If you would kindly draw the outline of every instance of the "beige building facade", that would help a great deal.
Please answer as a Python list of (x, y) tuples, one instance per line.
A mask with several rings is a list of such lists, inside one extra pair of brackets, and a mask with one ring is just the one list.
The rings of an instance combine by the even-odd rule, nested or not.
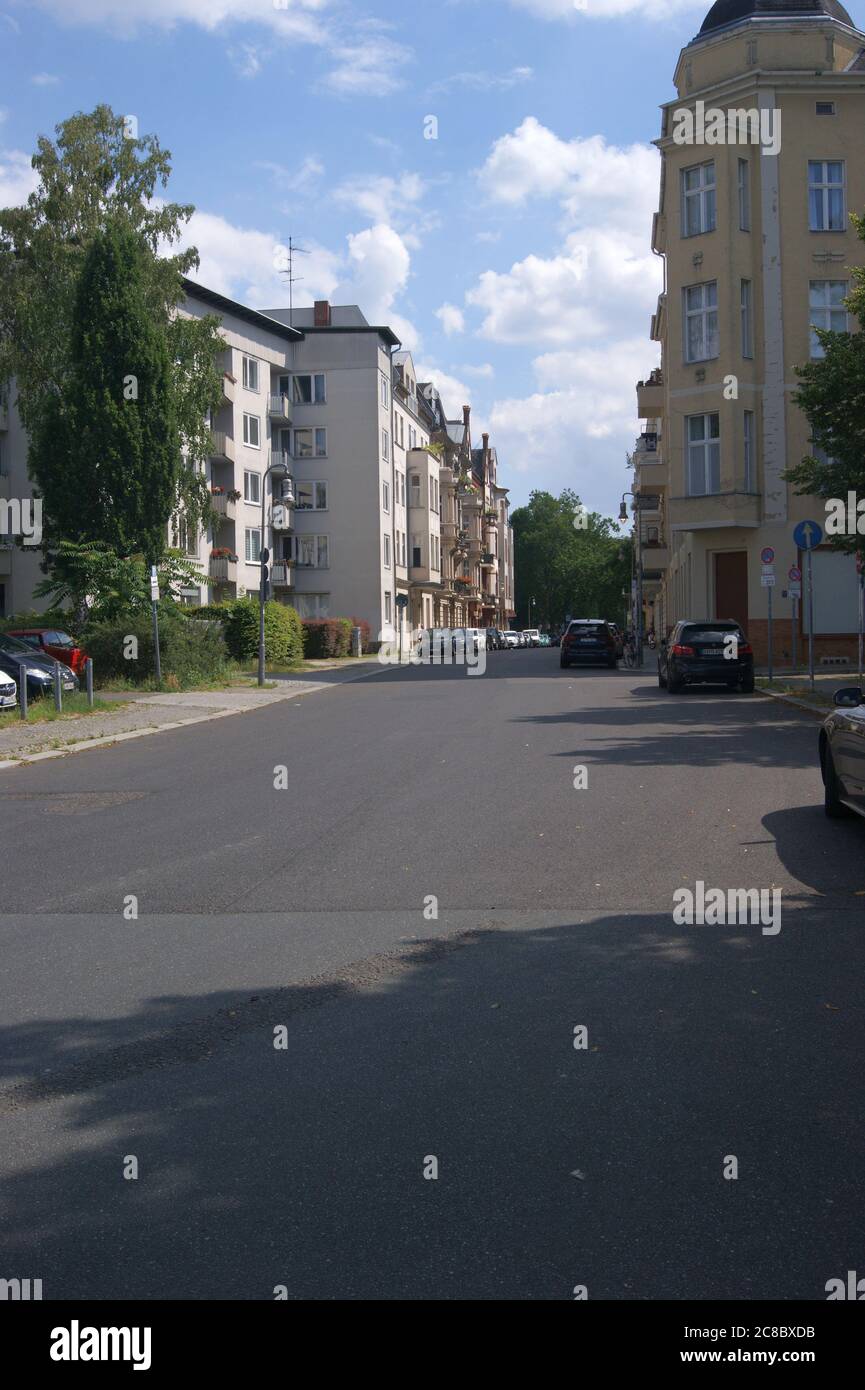
[[(813, 451), (806, 419), (793, 400), (797, 367), (821, 352), (812, 327), (854, 328), (843, 302), (851, 287), (850, 267), (865, 259), (848, 213), (865, 210), (865, 36), (835, 0), (717, 0), (696, 37), (682, 51), (674, 75), (677, 97), (662, 107), (660, 200), (652, 231), (652, 248), (664, 261), (664, 287), (650, 331), (661, 350), (661, 366), (637, 386), (638, 414), (645, 423), (633, 457), (642, 531), (646, 623), (663, 636), (680, 617), (734, 617), (744, 624), (760, 664), (767, 656), (768, 593), (772, 591), (774, 659), (783, 666), (807, 643), (807, 584), (794, 612), (790, 567), (808, 568), (792, 534), (798, 521), (825, 521), (823, 501), (795, 495), (783, 472)], [(818, 660), (850, 655), (856, 643), (858, 590), (853, 560), (825, 547), (814, 553), (814, 642)], [(763, 585), (762, 551), (774, 549), (774, 586)]]

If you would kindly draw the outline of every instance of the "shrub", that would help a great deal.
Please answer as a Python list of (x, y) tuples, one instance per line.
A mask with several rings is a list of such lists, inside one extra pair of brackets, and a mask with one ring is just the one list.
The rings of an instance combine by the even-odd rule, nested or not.
[(184, 607), (182, 611), (185, 616), (197, 620), (227, 621), (233, 606), (233, 600), (221, 603), (214, 603), (209, 605)]
[(350, 648), (352, 624), (348, 618), (304, 620), (304, 645), (305, 655), (309, 658), (322, 658), (341, 657), (349, 654)]
[(11, 628), (23, 628), (32, 627), (53, 628), (69, 632), (74, 635), (73, 622), (73, 613), (60, 609), (48, 609), (40, 612), (29, 611), (8, 616), (0, 617), (0, 631), (5, 631)]
[[(176, 689), (220, 678), (226, 671), (227, 653), (225, 641), (213, 625), (192, 622), (176, 613), (163, 609), (160, 614), (160, 654), (163, 685)], [(115, 679), (130, 680), (137, 685), (147, 684), (155, 679), (155, 654), (151, 619), (137, 615), (126, 619), (93, 624), (81, 638), (86, 651), (93, 659), (95, 680), (99, 684)], [(137, 639), (137, 657), (126, 656), (129, 636)]]
[[(267, 664), (285, 666), (303, 658), (303, 631), (300, 618), (294, 609), (275, 601), (268, 601), (265, 606), (265, 653)], [(246, 663), (257, 657), (259, 630), (259, 601), (250, 597), (238, 600), (231, 605), (225, 624), (225, 638), (230, 655), (237, 661)]]

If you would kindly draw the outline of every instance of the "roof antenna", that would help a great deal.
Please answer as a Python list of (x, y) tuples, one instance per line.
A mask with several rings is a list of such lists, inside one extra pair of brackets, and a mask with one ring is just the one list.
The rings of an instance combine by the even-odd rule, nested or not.
[(296, 277), (293, 272), (293, 259), (295, 254), (311, 254), (308, 250), (295, 245), (291, 236), (289, 235), (287, 249), (287, 269), (279, 272), (286, 275), (289, 288), (289, 327), (293, 327), (293, 283), (302, 281), (303, 277)]

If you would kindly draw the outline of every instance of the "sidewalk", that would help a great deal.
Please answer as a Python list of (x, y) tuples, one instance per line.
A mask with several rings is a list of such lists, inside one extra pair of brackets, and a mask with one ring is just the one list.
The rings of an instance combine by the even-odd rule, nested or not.
[(100, 694), (100, 699), (118, 702), (118, 710), (73, 716), (66, 720), (27, 725), (23, 722), (0, 731), (0, 770), (33, 759), (48, 758), (236, 714), (244, 713), (304, 695), (334, 688), (382, 669), (377, 662), (359, 662), (357, 667), (323, 668), (315, 679), (285, 674), (268, 677), (274, 688), (240, 687), (212, 690), (177, 692), (129, 692)]

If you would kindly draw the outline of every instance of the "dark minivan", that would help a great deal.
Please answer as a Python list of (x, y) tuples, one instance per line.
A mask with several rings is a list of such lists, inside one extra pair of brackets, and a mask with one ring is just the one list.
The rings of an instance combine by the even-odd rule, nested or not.
[(662, 641), (658, 657), (658, 684), (672, 693), (677, 693), (686, 685), (701, 683), (722, 684), (750, 693), (754, 690), (753, 651), (740, 624), (732, 619), (683, 620), (676, 624), (667, 640)]
[(563, 669), (577, 663), (594, 664), (603, 664), (615, 670), (617, 664), (616, 639), (609, 623), (602, 620), (577, 619), (570, 622), (561, 640), (560, 665)]

